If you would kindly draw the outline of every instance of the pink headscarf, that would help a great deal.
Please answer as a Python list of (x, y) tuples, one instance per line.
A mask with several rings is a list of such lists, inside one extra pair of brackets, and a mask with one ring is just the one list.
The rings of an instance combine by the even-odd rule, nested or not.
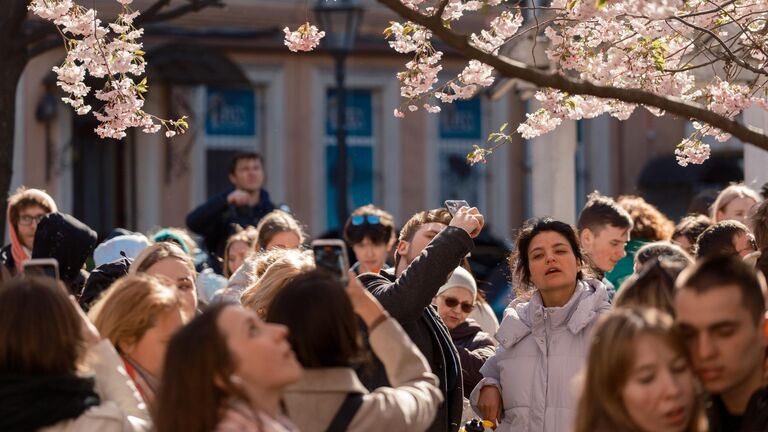
[(18, 237), (16, 230), (12, 223), (11, 216), (11, 210), (21, 199), (25, 199), (33, 197), (37, 198), (41, 201), (46, 202), (52, 212), (58, 211), (55, 202), (52, 197), (42, 190), (36, 189), (28, 189), (21, 192), (17, 191), (12, 202), (9, 202), (7, 214), (7, 221), (9, 228), (11, 247), (11, 253), (14, 261), (16, 273), (21, 273), (23, 269), (23, 263), (30, 258), (24, 249)]

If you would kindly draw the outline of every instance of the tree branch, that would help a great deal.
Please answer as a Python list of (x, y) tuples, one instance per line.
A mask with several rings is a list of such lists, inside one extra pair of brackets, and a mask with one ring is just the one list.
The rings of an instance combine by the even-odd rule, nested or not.
[(145, 10), (136, 18), (135, 23), (140, 26), (143, 22), (149, 19), (150, 20), (164, 8), (169, 4), (171, 0), (158, 0), (153, 4)]
[(160, 0), (149, 9), (159, 5), (159, 10), (152, 15), (154, 16), (146, 17), (139, 23), (141, 24), (171, 20), (192, 12), (196, 12), (209, 7), (223, 7), (226, 5), (220, 0), (190, 0), (190, 3), (164, 12), (158, 12), (163, 6), (159, 4), (165, 0)]
[(609, 99), (614, 99), (629, 103), (651, 106), (688, 118), (693, 118), (722, 130), (745, 142), (751, 143), (768, 151), (768, 137), (760, 130), (748, 125), (743, 124), (713, 112), (700, 105), (673, 97), (664, 96), (636, 88), (619, 88), (594, 84), (587, 81), (567, 77), (558, 73), (549, 73), (533, 68), (526, 64), (500, 55), (498, 56), (486, 53), (470, 45), (466, 36), (455, 33), (441, 24), (436, 26), (428, 17), (403, 5), (401, 0), (377, 0), (382, 4), (399, 14), (403, 18), (428, 28), (446, 44), (469, 59), (476, 59), (495, 68), (501, 75), (522, 80), (543, 88), (553, 88), (573, 94), (587, 95)]

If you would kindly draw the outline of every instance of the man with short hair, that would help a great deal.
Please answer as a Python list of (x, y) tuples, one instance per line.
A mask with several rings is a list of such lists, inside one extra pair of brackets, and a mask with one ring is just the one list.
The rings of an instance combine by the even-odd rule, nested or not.
[(768, 342), (764, 333), (766, 280), (738, 257), (721, 255), (702, 260), (682, 272), (676, 283), (675, 309), (679, 328), (690, 354), (694, 369), (711, 398), (708, 413), (710, 432), (751, 432), (768, 430), (768, 392), (763, 383), (765, 354)]
[(52, 197), (42, 190), (29, 188), (22, 186), (12, 195), (8, 199), (8, 223), (10, 238), (10, 243), (0, 250), (0, 260), (11, 275), (21, 274), (23, 263), (31, 257), (37, 228), (39, 223), (45, 215), (57, 211), (57, 206)]
[(630, 233), (633, 223), (629, 214), (611, 198), (602, 195), (597, 192), (594, 192), (588, 196), (588, 200), (579, 216), (577, 226), (580, 243), (586, 257), (587, 262), (596, 278), (600, 280), (609, 288), (609, 292), (615, 291), (613, 285), (605, 278), (605, 274), (611, 271), (619, 260), (626, 255), (625, 248), (630, 239)]
[[(235, 155), (230, 165), (229, 178), (233, 188), (211, 198), (191, 212), (186, 219), (187, 226), (194, 232), (203, 236), (208, 252), (216, 258), (221, 258), (228, 237), (235, 232), (235, 224), (244, 227), (257, 225), (260, 219), (275, 208), (268, 193), (263, 187), (264, 178), (263, 159), (257, 152), (244, 152)], [(215, 259), (211, 262), (217, 272), (221, 272), (219, 259)]]
[(732, 255), (744, 257), (756, 251), (757, 249), (754, 236), (746, 225), (736, 220), (724, 220), (713, 225), (702, 232), (697, 239), (696, 248), (696, 257), (699, 258), (709, 257), (717, 255)]
[(344, 225), (343, 232), (344, 239), (352, 248), (357, 261), (350, 269), (357, 275), (368, 272), (378, 273), (381, 269), (388, 268), (385, 260), (395, 241), (395, 229), (393, 215), (371, 204), (367, 204), (354, 210)]
[[(417, 213), (402, 228), (395, 254), (395, 268), (382, 270), (378, 274), (370, 273), (362, 274), (359, 278), (366, 287), (382, 304), (391, 316), (397, 319), (416, 346), (420, 349), (431, 366), (432, 372), (438, 376), (444, 400), (429, 431), (434, 432), (458, 431), (463, 405), (462, 377), (459, 357), (448, 331), (431, 304), (439, 289), (474, 246), (473, 240), (482, 230), (485, 220), (476, 208), (462, 207), (453, 218), (446, 209), (438, 209)], [(375, 358), (374, 367), (360, 372), (361, 381), (371, 390), (389, 385), (385, 371), (381, 363)]]

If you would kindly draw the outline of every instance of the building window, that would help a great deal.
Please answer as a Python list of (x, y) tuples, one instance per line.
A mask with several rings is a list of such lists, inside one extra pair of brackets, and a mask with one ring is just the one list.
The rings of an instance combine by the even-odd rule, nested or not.
[[(355, 208), (375, 201), (374, 188), (375, 154), (377, 127), (374, 114), (374, 92), (369, 89), (347, 89), (346, 114), (348, 161), (347, 173), (349, 185), (348, 192), (348, 200), (350, 212)], [(339, 229), (344, 221), (339, 221), (336, 212), (337, 189), (336, 185), (337, 161), (338, 149), (336, 135), (336, 110), (337, 98), (335, 89), (327, 89), (326, 95), (325, 148), (326, 170), (326, 204), (327, 226), (329, 230)]]
[(475, 144), (482, 143), (483, 139), (483, 112), (481, 99), (477, 97), (469, 100), (458, 100), (451, 104), (443, 104), (439, 117), (439, 144), (438, 157), (439, 191), (440, 203), (448, 199), (464, 199), (471, 205), (483, 208), (485, 203), (485, 166), (481, 164), (471, 166), (467, 163), (466, 156)]
[(264, 88), (226, 89), (208, 87), (206, 91), (205, 100), (205, 137), (206, 159), (206, 191), (209, 196), (223, 191), (231, 187), (228, 177), (229, 166), (233, 156), (239, 152), (248, 151), (261, 152), (264, 147), (264, 110), (263, 106), (264, 94)]

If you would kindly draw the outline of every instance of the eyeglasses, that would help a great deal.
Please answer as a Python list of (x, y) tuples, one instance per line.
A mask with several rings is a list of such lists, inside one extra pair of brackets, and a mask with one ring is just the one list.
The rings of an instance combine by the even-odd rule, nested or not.
[(442, 298), (445, 305), (449, 308), (453, 309), (460, 304), (462, 312), (468, 314), (472, 312), (475, 306), (475, 305), (471, 303), (461, 302), (457, 299), (453, 297), (446, 297), (448, 296)]
[(22, 225), (27, 226), (31, 225), (33, 221), (38, 224), (40, 223), (42, 219), (47, 215), (45, 214), (41, 214), (37, 216), (25, 215), (23, 215), (19, 217), (19, 224)]
[(379, 215), (365, 214), (359, 215), (351, 215), (351, 221), (352, 225), (356, 226), (361, 225), (366, 222), (372, 225), (376, 225), (381, 223), (381, 219)]

